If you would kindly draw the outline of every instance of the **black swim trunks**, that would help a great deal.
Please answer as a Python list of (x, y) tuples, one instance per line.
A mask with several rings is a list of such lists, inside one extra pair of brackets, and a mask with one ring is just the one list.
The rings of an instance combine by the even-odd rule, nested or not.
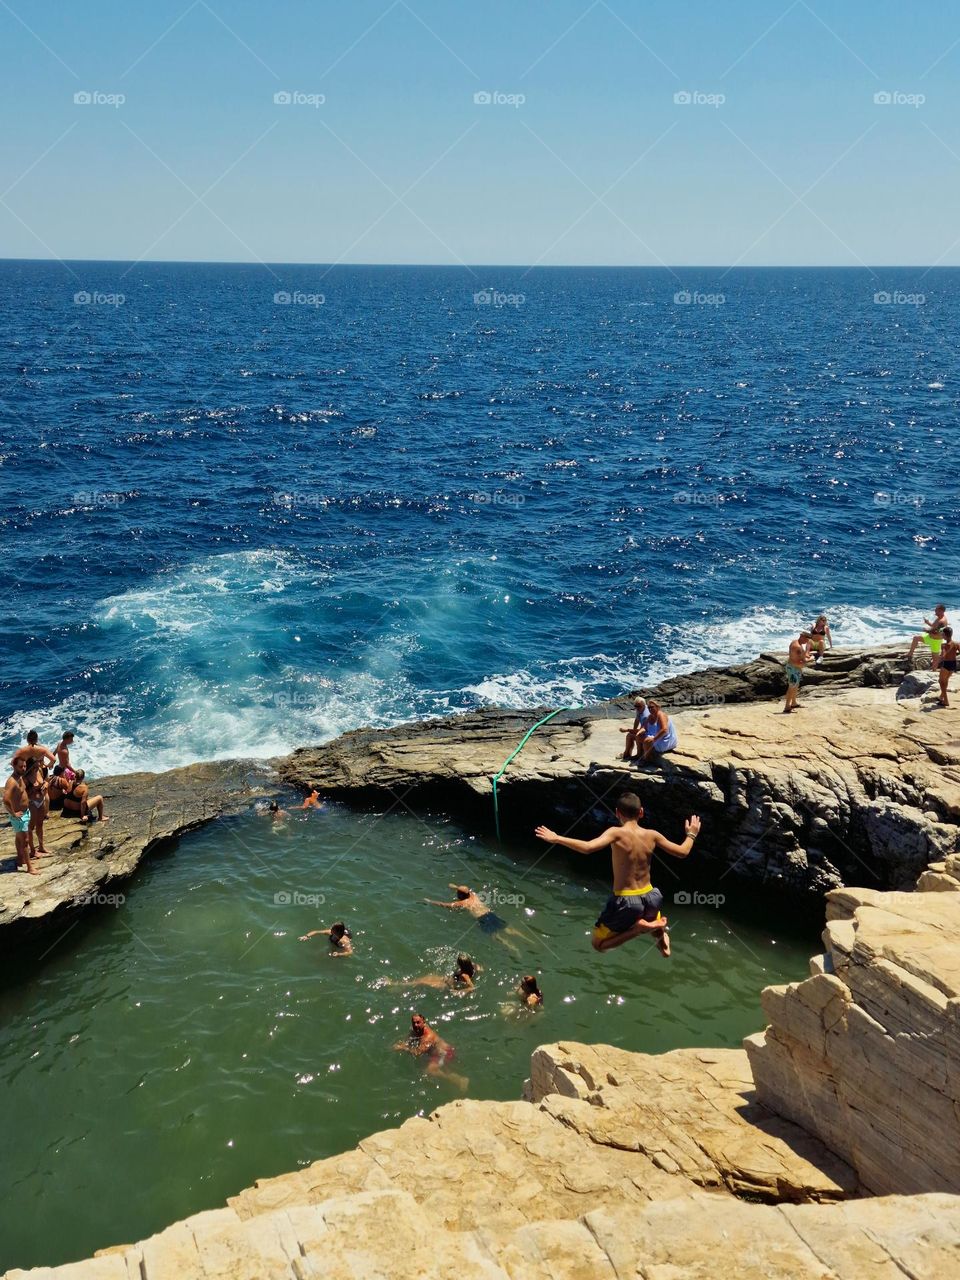
[(486, 914), (478, 918), (477, 922), (482, 931), (489, 934), (493, 934), (506, 927), (507, 922), (490, 910)]
[(594, 927), (604, 927), (612, 933), (626, 933), (640, 920), (655, 921), (663, 905), (663, 895), (659, 889), (653, 887), (646, 894), (610, 895)]

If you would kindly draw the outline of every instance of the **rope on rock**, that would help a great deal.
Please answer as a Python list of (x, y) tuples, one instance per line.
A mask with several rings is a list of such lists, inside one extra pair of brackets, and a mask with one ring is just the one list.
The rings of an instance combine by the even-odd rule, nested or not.
[(496, 834), (498, 842), (502, 843), (500, 827), (499, 806), (497, 784), (509, 765), (520, 752), (535, 730), (560, 713), (573, 709), (568, 707), (563, 707), (551, 712), (533, 725), (523, 737), (515, 749), (507, 758), (498, 773), (493, 777), (492, 786), (492, 792)]

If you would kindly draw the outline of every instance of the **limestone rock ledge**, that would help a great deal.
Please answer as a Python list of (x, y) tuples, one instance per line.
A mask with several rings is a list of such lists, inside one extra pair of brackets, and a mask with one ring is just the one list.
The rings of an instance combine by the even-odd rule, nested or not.
[(877, 1194), (941, 1191), (960, 1193), (960, 858), (953, 855), (924, 874), (917, 893), (878, 893), (867, 890), (838, 890), (828, 894), (824, 955), (811, 962), (812, 976), (803, 982), (765, 989), (761, 1001), (770, 1026), (745, 1042), (760, 1101), (819, 1137), (855, 1168), (865, 1189)]

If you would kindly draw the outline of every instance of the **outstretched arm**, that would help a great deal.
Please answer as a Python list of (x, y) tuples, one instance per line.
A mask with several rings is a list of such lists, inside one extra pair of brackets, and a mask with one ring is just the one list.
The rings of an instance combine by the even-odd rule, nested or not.
[(456, 909), (463, 906), (463, 902), (459, 900), (448, 902), (444, 902), (425, 898), (423, 901), (428, 904), (450, 909)]
[(620, 827), (610, 827), (600, 836), (590, 841), (583, 841), (559, 835), (543, 825), (535, 829), (536, 837), (549, 843), (557, 844), (583, 854), (589, 854), (600, 850), (611, 845), (619, 832)]
[(692, 849), (695, 840), (701, 828), (701, 823), (698, 816), (694, 815), (687, 819), (685, 825), (686, 837), (682, 844), (676, 844), (668, 840), (659, 832), (653, 832), (657, 850), (682, 858), (688, 856)]
[(299, 940), (302, 941), (308, 940), (313, 937), (325, 933), (329, 933), (329, 930), (318, 929), (310, 931), (307, 934), (300, 936)]

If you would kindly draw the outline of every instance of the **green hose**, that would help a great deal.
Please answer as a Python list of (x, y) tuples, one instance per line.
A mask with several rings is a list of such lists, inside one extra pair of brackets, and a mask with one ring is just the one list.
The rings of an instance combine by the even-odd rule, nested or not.
[(496, 836), (499, 843), (502, 843), (500, 827), (499, 808), (497, 786), (498, 782), (511, 762), (517, 756), (536, 729), (563, 711), (571, 710), (571, 708), (564, 707), (553, 711), (534, 724), (527, 732), (514, 750), (508, 757), (499, 771), (493, 778), (492, 789)]

